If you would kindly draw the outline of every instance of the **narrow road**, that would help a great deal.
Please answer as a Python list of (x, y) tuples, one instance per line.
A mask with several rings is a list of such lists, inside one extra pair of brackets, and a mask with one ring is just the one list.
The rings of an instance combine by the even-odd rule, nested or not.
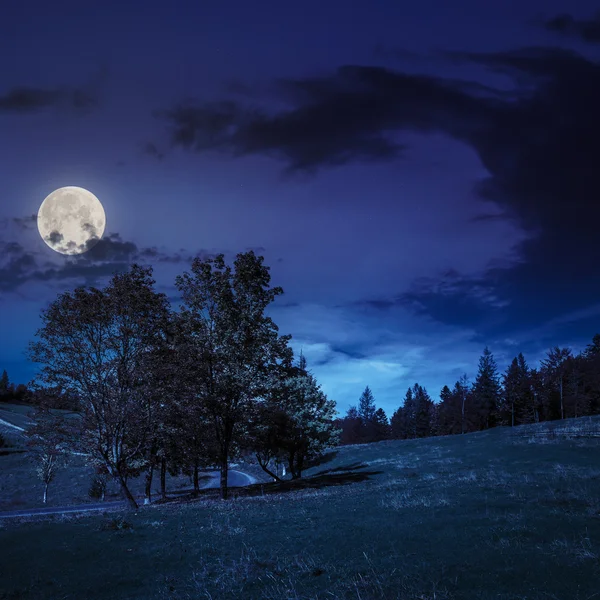
[[(0, 518), (22, 517), (29, 516), (62, 514), (114, 510), (121, 508), (125, 506), (125, 501), (121, 500), (117, 501), (109, 501), (97, 503), (90, 503), (60, 507), (49, 507), (11, 511), (0, 511)], [(232, 488), (237, 487), (242, 487), (258, 482), (255, 478), (242, 472), (233, 470), (229, 470), (228, 475), (228, 486)], [(204, 486), (203, 484), (202, 489), (219, 488), (220, 474), (218, 471), (211, 471), (202, 474), (211, 478)], [(169, 497), (184, 495), (190, 493), (189, 489), (184, 491), (170, 492)], [(140, 506), (143, 505), (144, 496), (139, 496), (135, 499), (139, 501)]]

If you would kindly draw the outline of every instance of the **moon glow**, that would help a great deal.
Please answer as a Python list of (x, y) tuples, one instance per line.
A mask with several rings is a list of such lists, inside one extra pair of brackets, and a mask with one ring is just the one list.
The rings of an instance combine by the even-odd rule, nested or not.
[(89, 250), (99, 242), (104, 232), (106, 223), (105, 213), (102, 205), (96, 196), (84, 188), (73, 186), (68, 186), (57, 189), (46, 197), (39, 208), (37, 221), (39, 233), (46, 244), (52, 249), (62, 254), (71, 255), (81, 254)]

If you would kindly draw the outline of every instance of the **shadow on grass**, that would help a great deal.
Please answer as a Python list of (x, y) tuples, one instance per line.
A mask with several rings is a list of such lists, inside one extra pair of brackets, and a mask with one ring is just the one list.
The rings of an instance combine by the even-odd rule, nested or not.
[(336, 458), (339, 452), (337, 451), (330, 451), (325, 454), (314, 459), (310, 460), (306, 464), (306, 469), (308, 469), (320, 466), (330, 462)]
[(319, 476), (332, 473), (353, 471), (359, 469), (365, 468), (369, 465), (367, 463), (359, 462), (355, 462), (355, 463), (321, 471), (315, 476)]
[[(383, 471), (364, 471), (358, 472), (348, 470), (354, 468), (363, 468), (368, 465), (358, 463), (334, 469), (329, 472), (322, 473), (309, 477), (292, 480), (285, 480), (281, 482), (259, 483), (241, 487), (228, 487), (230, 498), (239, 498), (272, 495), (310, 489), (316, 489), (360, 483), (368, 480), (372, 477), (383, 473)], [(187, 502), (204, 499), (219, 498), (221, 491), (217, 488), (202, 489), (196, 497), (191, 493), (174, 498), (170, 498), (165, 501), (156, 501), (160, 503)]]

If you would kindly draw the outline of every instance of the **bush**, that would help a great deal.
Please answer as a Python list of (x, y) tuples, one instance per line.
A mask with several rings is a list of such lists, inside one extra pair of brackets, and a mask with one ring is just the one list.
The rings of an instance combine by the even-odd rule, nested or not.
[(89, 497), (95, 499), (104, 500), (106, 489), (106, 478), (100, 475), (96, 475), (93, 479), (90, 486), (88, 493)]

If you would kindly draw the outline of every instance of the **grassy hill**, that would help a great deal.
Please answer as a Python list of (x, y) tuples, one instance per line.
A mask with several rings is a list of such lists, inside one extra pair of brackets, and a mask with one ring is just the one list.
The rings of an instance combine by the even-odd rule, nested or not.
[(325, 462), (308, 470), (302, 481), (257, 485), (237, 490), (237, 498), (222, 503), (213, 491), (206, 491), (199, 500), (144, 507), (137, 512), (17, 523), (0, 522), (0, 573), (11, 575), (0, 580), (0, 599), (216, 599), (425, 599), (446, 600), (521, 599), (590, 600), (600, 597), (600, 440), (588, 434), (600, 430), (598, 417), (551, 424), (542, 424), (524, 429), (501, 428), (467, 435), (343, 447), (327, 455)]

